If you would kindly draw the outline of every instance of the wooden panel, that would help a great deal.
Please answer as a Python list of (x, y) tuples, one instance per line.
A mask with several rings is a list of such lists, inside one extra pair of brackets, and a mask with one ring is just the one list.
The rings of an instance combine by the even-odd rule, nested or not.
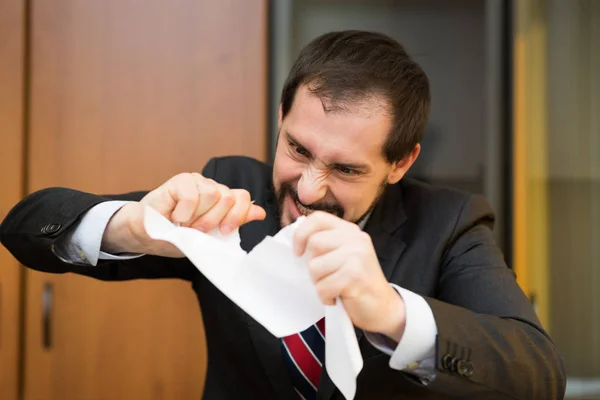
[[(4, 218), (11, 207), (22, 197), (23, 190), (23, 94), (24, 48), (24, 0), (2, 0), (0, 4), (0, 221)], [(16, 400), (18, 388), (19, 315), (19, 304), (21, 268), (4, 247), (0, 245), (0, 399)]]
[[(57, 185), (98, 193), (151, 189), (178, 172), (199, 171), (211, 155), (242, 154), (266, 159), (266, 0), (237, 1), (151, 0), (61, 0), (33, 3), (32, 60), (32, 100), (29, 191)], [(202, 325), (197, 303), (189, 283), (178, 281), (104, 283), (77, 276), (56, 276), (28, 271), (25, 399), (63, 400), (76, 399), (198, 399), (201, 395), (206, 360)], [(42, 347), (41, 312), (42, 292), (46, 282), (54, 286), (53, 345), (49, 351)]]
[(514, 196), (514, 233), (513, 237), (514, 259), (514, 268), (520, 285), (533, 302), (540, 320), (546, 329), (550, 325), (548, 278), (548, 195), (547, 190), (548, 170), (547, 129), (546, 34), (547, 24), (544, 0), (525, 0), (515, 3), (514, 64), (514, 109), (513, 144), (514, 164), (513, 168)]

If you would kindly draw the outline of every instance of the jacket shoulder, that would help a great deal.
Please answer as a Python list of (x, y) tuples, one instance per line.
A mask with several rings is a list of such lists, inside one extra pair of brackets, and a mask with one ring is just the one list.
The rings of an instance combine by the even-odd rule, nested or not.
[(448, 187), (434, 185), (412, 178), (405, 177), (400, 182), (404, 199), (409, 201), (418, 202), (425, 205), (434, 206), (441, 204), (451, 205), (463, 204), (469, 197), (476, 196), (475, 194)]
[(468, 224), (483, 221), (493, 229), (495, 217), (492, 209), (486, 198), (480, 194), (467, 192), (452, 188), (433, 185), (411, 178), (403, 178), (400, 182), (404, 205), (407, 215), (413, 219), (422, 222), (427, 221), (435, 226), (446, 225), (451, 231), (460, 220)]
[(203, 171), (203, 175), (231, 188), (247, 189), (254, 197), (262, 192), (272, 190), (272, 166), (256, 159), (244, 156), (226, 156), (212, 158), (206, 165)]

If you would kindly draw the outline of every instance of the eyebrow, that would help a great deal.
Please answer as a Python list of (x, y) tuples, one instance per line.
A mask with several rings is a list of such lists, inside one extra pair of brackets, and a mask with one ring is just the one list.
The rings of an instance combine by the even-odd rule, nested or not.
[[(364, 173), (370, 171), (370, 167), (366, 164), (354, 163), (349, 163), (336, 162), (327, 164), (330, 167), (339, 168), (341, 167), (355, 170), (360, 171)], [(285, 131), (286, 138), (296, 146), (300, 147), (306, 150), (312, 157), (312, 152), (297, 140), (289, 131)]]

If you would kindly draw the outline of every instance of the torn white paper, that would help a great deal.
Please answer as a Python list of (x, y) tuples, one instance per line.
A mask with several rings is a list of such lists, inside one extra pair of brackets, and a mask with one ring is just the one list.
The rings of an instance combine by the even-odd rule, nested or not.
[(218, 229), (207, 234), (190, 228), (176, 226), (152, 208), (146, 207), (144, 221), (146, 231), (151, 238), (172, 243), (223, 293), (276, 337), (283, 337), (303, 331), (325, 316), (326, 330), (326, 369), (333, 382), (347, 399), (355, 398), (356, 378), (363, 366), (363, 362), (352, 323), (340, 300), (333, 306), (326, 306), (321, 303), (308, 271), (306, 256), (299, 257), (294, 255), (292, 249), (292, 235), (303, 218), (284, 228), (273, 237), (268, 236), (247, 254), (240, 246), (239, 230), (223, 236)]

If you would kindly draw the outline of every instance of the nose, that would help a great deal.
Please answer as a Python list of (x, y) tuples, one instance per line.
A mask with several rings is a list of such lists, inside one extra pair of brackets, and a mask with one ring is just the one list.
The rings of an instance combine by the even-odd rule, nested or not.
[(324, 198), (327, 192), (327, 187), (325, 174), (318, 171), (313, 167), (309, 166), (302, 175), (298, 183), (297, 191), (300, 202), (306, 205), (312, 204)]

